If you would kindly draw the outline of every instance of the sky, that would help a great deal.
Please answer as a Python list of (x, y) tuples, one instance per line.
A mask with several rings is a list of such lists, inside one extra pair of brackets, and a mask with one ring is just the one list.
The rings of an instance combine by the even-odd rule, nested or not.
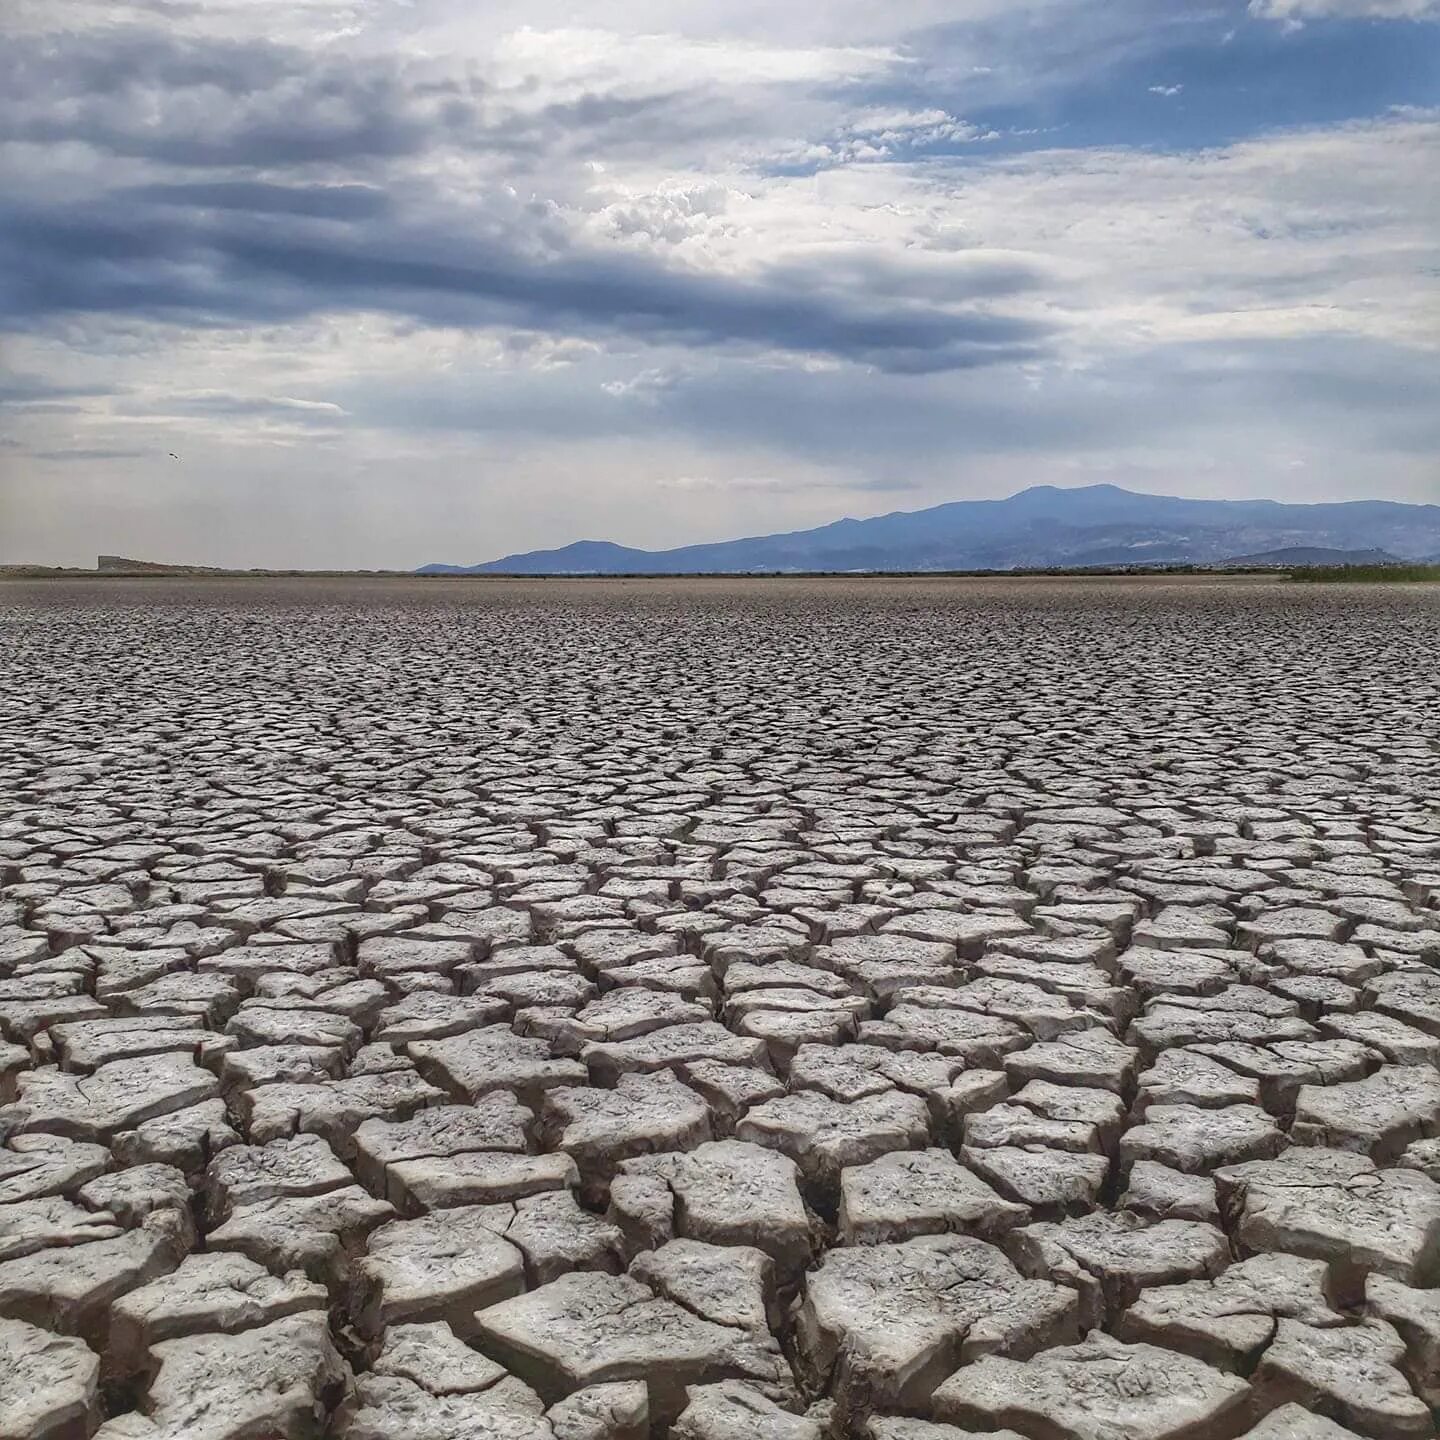
[(1440, 0), (830, 0), (814, 6), (735, 0), (5, 0), (0, 10), (0, 563), (93, 564), (97, 553), (212, 565), (407, 568), (434, 561), (470, 563), (590, 537), (653, 548), (769, 532), (1054, 483), (1214, 497), (1440, 499)]

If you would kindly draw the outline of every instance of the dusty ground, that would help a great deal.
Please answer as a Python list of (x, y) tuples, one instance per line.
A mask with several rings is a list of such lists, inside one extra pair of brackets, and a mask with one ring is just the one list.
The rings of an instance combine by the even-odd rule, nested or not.
[(1429, 1436), (1440, 1388), (1440, 725), (1440, 595), (1189, 578), (1183, 581), (52, 582), (0, 584), (0, 1436), (248, 1440), (324, 1435), (360, 1440), (939, 1440), (1001, 1428), (1037, 1440), (1198, 1440)]

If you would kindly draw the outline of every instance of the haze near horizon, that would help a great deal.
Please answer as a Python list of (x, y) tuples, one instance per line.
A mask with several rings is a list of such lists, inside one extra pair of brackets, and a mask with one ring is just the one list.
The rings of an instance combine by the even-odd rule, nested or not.
[(411, 568), (433, 560), (476, 561), (593, 538), (649, 550), (772, 534), (1054, 484), (1213, 499), (1440, 501), (1440, 107), (1440, 6), (1432, 0), (1227, 0), (1177, 7), (1137, 0), (954, 0), (794, 7), (615, 0), (575, 7), (394, 0), (11, 0), (0, 32), (0, 563), (92, 564), (99, 551), (206, 565)]

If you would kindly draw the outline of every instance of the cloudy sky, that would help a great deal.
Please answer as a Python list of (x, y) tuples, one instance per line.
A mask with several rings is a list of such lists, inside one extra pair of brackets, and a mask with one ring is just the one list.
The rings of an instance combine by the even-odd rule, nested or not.
[(760, 533), (1046, 484), (1097, 483), (1189, 495), (1440, 500), (1440, 0), (713, 0), (4, 0), (0, 12), (0, 562), (93, 563), (97, 551), (211, 564), (411, 567), (600, 537), (650, 547)]

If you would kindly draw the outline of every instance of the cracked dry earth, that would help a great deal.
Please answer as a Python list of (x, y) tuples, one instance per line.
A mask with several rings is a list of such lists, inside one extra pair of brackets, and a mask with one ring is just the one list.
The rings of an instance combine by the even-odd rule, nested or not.
[(154, 582), (7, 584), (0, 597), (0, 1437), (123, 1440), (952, 1440), (976, 1432), (1036, 1440), (1408, 1440), (1433, 1434), (1440, 1366), (1440, 607), (1436, 593), (1206, 581)]

